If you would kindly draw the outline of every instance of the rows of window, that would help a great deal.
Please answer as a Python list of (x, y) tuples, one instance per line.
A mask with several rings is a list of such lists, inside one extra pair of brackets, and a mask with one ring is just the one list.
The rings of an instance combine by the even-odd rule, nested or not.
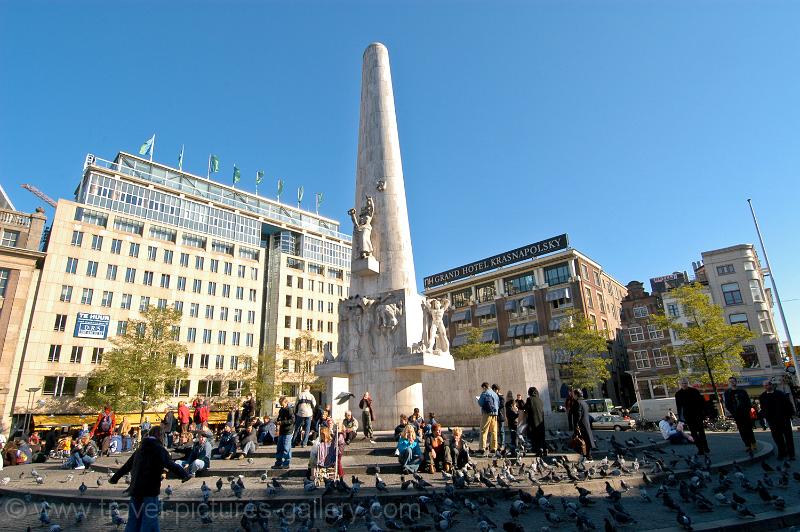
[[(97, 251), (103, 251), (104, 236), (91, 234), (91, 249)], [(76, 247), (82, 247), (84, 236), (84, 231), (73, 230), (70, 244)], [(122, 255), (123, 240), (119, 239), (112, 239), (109, 250), (112, 255)], [(141, 251), (141, 244), (129, 241), (127, 251), (129, 257), (138, 258)], [(147, 261), (158, 261), (159, 248), (149, 244), (146, 249)], [(169, 249), (163, 249), (162, 258), (163, 264), (173, 265), (174, 251)], [(194, 268), (201, 271), (205, 270), (206, 258), (197, 254), (194, 258)], [(67, 257), (67, 273), (76, 273), (78, 258)], [(188, 268), (190, 264), (190, 257), (188, 253), (180, 252), (179, 257), (179, 265), (183, 268)], [(234, 263), (227, 261), (223, 261), (222, 270), (225, 275), (233, 276)], [(216, 259), (209, 259), (209, 272), (220, 273), (220, 261)], [(249, 266), (249, 279), (258, 281), (259, 275), (259, 268), (255, 266)], [(244, 265), (237, 265), (237, 274), (239, 278), (246, 278), (248, 274), (248, 267)]]
[[(658, 368), (670, 367), (669, 354), (667, 350), (663, 350), (659, 348), (651, 348), (653, 349), (633, 350), (633, 360), (637, 369), (650, 369), (651, 367)], [(652, 358), (652, 366), (651, 363), (651, 356)]]
[[(322, 300), (316, 300), (316, 309), (315, 306), (315, 300), (311, 298), (304, 298), (300, 296), (294, 297), (291, 295), (285, 295), (285, 307), (290, 308), (295, 307), (301, 310), (305, 308), (308, 310), (312, 311), (323, 312), (326, 308), (328, 314), (335, 314), (335, 306), (334, 302), (326, 302)], [(305, 307), (304, 306), (304, 300), (305, 302)]]
[(298, 337), (298, 338), (284, 337), (283, 340), (283, 349), (286, 350), (304, 351), (309, 352), (315, 351), (323, 354), (324, 348), (332, 349), (332, 341), (324, 342), (321, 340), (314, 340), (310, 338), (306, 338), (306, 342), (304, 346), (303, 339)]
[[(772, 324), (772, 320), (769, 311), (757, 311), (761, 333), (766, 334), (774, 334), (774, 330)], [(734, 313), (729, 315), (729, 323), (732, 325), (741, 325), (745, 327), (749, 330), (752, 330), (749, 323), (748, 315), (745, 313)]]
[(190, 230), (256, 246), (260, 244), (261, 224), (258, 220), (215, 207), (190, 200), (93, 172), (89, 175), (85, 197), (79, 199), (87, 204)]
[[(69, 363), (78, 364), (83, 363), (84, 346), (66, 346), (69, 350)], [(47, 361), (56, 363), (61, 362), (63, 347), (61, 344), (51, 344), (49, 348)], [(98, 347), (93, 347), (91, 350), (91, 357), (89, 361), (92, 364), (98, 364), (102, 363), (104, 348)]]
[[(293, 317), (287, 314), (284, 318), (284, 328), (294, 328), (298, 330), (303, 330), (304, 322), (302, 317)], [(334, 333), (334, 322), (332, 321), (316, 320), (316, 332), (325, 332), (326, 322), (327, 324), (327, 333)], [(310, 331), (314, 331), (315, 320), (311, 318), (305, 318), (305, 330)]]
[[(629, 340), (633, 343), (645, 341), (645, 332), (641, 326), (636, 325), (628, 328)], [(657, 340), (665, 338), (664, 329), (658, 329), (654, 324), (647, 324), (647, 338), (650, 340)]]
[(341, 285), (329, 282), (326, 284), (324, 281), (316, 279), (306, 279), (300, 276), (286, 275), (286, 287), (295, 287), (299, 289), (305, 289), (312, 292), (316, 291), (321, 294), (324, 294), (327, 286), (327, 291), (328, 295), (335, 295), (339, 297), (345, 297), (345, 292), (349, 297), (349, 288), (347, 289)]
[(2, 233), (0, 236), (0, 245), (10, 247), (17, 247), (19, 241), (20, 233), (21, 232), (7, 229), (3, 229)]
[[(218, 379), (206, 379), (198, 381), (198, 394), (209, 397), (215, 397), (225, 395), (232, 397), (240, 397), (244, 388), (244, 383), (240, 380), (229, 381)], [(43, 396), (64, 397), (71, 397), (77, 395), (78, 376), (47, 376), (43, 378), (42, 391)], [(180, 379), (166, 384), (166, 392), (173, 397), (188, 397), (191, 381), (186, 379)], [(86, 387), (93, 387), (90, 379)], [(224, 386), (228, 387), (223, 391)]]

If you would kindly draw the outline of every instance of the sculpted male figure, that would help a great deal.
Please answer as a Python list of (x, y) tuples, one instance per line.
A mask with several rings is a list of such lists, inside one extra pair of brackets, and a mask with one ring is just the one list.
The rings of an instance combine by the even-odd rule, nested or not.
[(433, 350), (435, 346), (441, 352), (449, 352), (449, 341), (447, 337), (447, 332), (443, 322), (444, 315), (450, 304), (449, 300), (445, 299), (443, 305), (439, 299), (431, 299), (425, 298), (423, 304), (429, 314), (429, 327), (427, 341), (427, 350)]

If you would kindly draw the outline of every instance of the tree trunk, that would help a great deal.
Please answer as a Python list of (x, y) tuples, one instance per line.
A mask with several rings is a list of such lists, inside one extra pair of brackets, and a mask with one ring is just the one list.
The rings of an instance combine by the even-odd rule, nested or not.
[(707, 355), (704, 347), (703, 354), (704, 360), (710, 380), (711, 386), (715, 396), (717, 400), (717, 411), (719, 416), (723, 418), (725, 417), (724, 412), (722, 408), (722, 402), (718, 391), (716, 385), (714, 377), (709, 364)]

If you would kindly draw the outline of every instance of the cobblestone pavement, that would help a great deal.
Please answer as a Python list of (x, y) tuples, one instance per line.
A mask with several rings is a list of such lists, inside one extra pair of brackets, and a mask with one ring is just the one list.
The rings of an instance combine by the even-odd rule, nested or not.
[[(55, 469), (56, 464), (43, 464), (38, 469), (48, 475), (45, 484), (37, 486), (30, 473), (34, 466), (7, 467), (0, 475), (11, 479), (2, 489), (7, 491), (0, 499), (0, 530), (50, 530), (40, 522), (40, 495), (49, 493), (74, 497), (70, 502), (50, 502), (49, 520), (67, 530), (114, 530), (108, 502), (115, 499), (123, 502), (120, 509), (123, 518), (127, 517), (123, 494), (124, 484), (97, 486), (96, 480), (107, 475)], [(288, 515), (293, 510), (311, 512), (318, 516), (313, 525), (321, 529), (329, 529), (324, 518), (331, 505), (302, 493), (302, 476), (284, 481), (288, 489), (268, 498), (265, 485), (256, 477), (245, 478), (246, 489), (241, 500), (234, 498), (227, 484), (220, 493), (210, 496), (212, 524), (203, 524), (196, 509), (201, 496), (200, 486), (204, 480), (212, 487), (218, 477), (211, 476), (204, 479), (196, 478), (184, 484), (169, 479), (162, 484), (162, 497), (167, 506), (161, 516), (161, 529), (167, 531), (190, 530), (237, 530), (249, 500), (268, 502), (274, 511), (283, 507)], [(502, 528), (503, 523), (511, 520), (510, 511), (514, 496), (504, 495), (504, 490), (477, 490), (471, 488), (455, 491), (456, 513), (451, 526), (453, 530), (479, 530), (479, 512)], [(644, 502), (640, 496), (641, 474), (607, 477), (614, 488), (621, 489), (622, 478), (633, 487), (621, 495), (621, 506), (638, 521), (628, 528), (632, 530), (677, 529), (676, 512), (668, 509), (656, 495), (659, 482), (646, 488), (653, 502)], [(381, 474), (394, 497), (385, 498), (380, 511), (374, 511), (376, 525), (388, 530), (394, 517), (399, 523), (402, 513), (417, 515), (424, 510), (419, 500), (420, 491), (399, 491), (400, 475)], [(723, 520), (729, 520), (725, 526), (747, 526), (751, 519), (740, 519), (730, 507), (716, 503), (711, 489), (718, 484), (716, 470), (709, 485), (702, 493), (713, 502), (713, 511), (701, 512), (696, 502), (682, 502), (677, 486), (669, 489), (670, 496), (690, 515), (696, 529)], [(563, 519), (560, 529), (571, 530), (577, 528), (563, 504), (579, 504), (574, 482), (563, 481), (555, 483), (542, 482), (542, 488), (554, 507), (551, 514)], [(712, 464), (748, 459), (737, 433), (716, 433), (709, 436)], [(577, 483), (591, 491), (591, 505), (581, 510), (598, 530), (602, 530), (612, 504), (607, 500), (604, 479)], [(798, 462), (789, 462), (788, 486), (769, 488), (770, 494), (782, 497), (786, 503), (785, 514), (800, 514), (800, 483), (793, 475), (800, 477)], [(762, 501), (758, 493), (743, 488), (739, 479), (734, 479), (733, 486), (726, 494), (730, 497), (734, 491), (747, 500), (746, 507), (756, 514), (776, 513), (776, 504)], [(555, 526), (547, 521), (546, 512), (533, 505), (514, 520), (524, 530), (532, 531)], [(684, 458), (694, 454), (694, 446), (658, 446), (665, 454), (656, 454), (668, 464), (676, 460), (676, 472), (686, 465)], [(760, 462), (751, 462), (742, 466), (742, 475), (754, 484), (765, 477), (778, 484), (780, 474), (765, 472)], [(361, 501), (376, 494), (373, 476), (361, 473), (364, 486), (360, 495)], [(645, 443), (658, 433), (637, 433), (614, 434), (618, 442), (634, 437)], [(83, 482), (90, 486), (85, 497), (105, 501), (101, 506), (86, 504), (76, 489)], [(367, 455), (362, 458), (354, 457), (353, 465), (386, 462), (388, 457)], [(444, 483), (440, 475), (424, 474), (431, 482), (438, 493), (443, 493)], [(481, 507), (474, 515), (462, 505), (461, 497), (467, 497)], [(235, 463), (230, 467), (254, 468), (272, 460), (265, 457), (255, 464)], [(758, 442), (773, 444), (769, 433), (757, 431)], [(526, 480), (512, 486), (532, 493), (535, 488)], [(369, 530), (362, 518), (350, 526), (348, 530)], [(270, 529), (280, 530), (280, 517), (273, 515), (269, 518)], [(781, 466), (771, 452), (765, 462), (776, 470)], [(602, 447), (607, 447), (611, 432), (599, 432)], [(418, 522), (433, 528), (433, 519), (422, 514)], [(164, 497), (164, 490), (168, 484), (175, 490), (171, 498)], [(488, 492), (496, 506), (492, 507), (480, 496)], [(86, 515), (83, 522), (75, 525), (75, 516), (80, 512)], [(288, 524), (287, 530), (297, 530), (300, 526), (295, 522)], [(760, 443), (759, 452), (763, 454), (769, 447)], [(800, 447), (800, 433), (795, 433), (796, 446)], [(642, 466), (642, 471), (649, 471), (650, 467)], [(104, 460), (112, 465), (114, 458)]]

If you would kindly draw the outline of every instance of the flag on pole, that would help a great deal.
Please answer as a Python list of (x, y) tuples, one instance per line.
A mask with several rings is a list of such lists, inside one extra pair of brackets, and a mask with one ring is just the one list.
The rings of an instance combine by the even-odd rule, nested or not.
[(178, 164), (179, 170), (182, 170), (182, 165), (184, 154), (184, 145), (182, 145), (181, 150), (178, 156)]
[(258, 185), (262, 183), (263, 182), (264, 172), (263, 170), (259, 170), (257, 171), (256, 180), (256, 185)]
[(234, 162), (233, 171), (233, 183), (235, 184), (239, 182), (241, 178), (240, 171), (240, 170)]
[(219, 171), (219, 160), (217, 156), (215, 155), (211, 155), (209, 164), (210, 172), (215, 173)]
[(154, 135), (143, 144), (141, 146), (139, 152), (140, 155), (150, 155), (152, 161), (152, 152), (155, 140), (155, 133)]
[(299, 205), (302, 201), (304, 193), (304, 189), (303, 186), (299, 186), (297, 192), (297, 197), (298, 203)]
[(316, 198), (316, 209), (317, 215), (319, 212), (319, 208), (323, 201), (323, 193), (317, 193), (315, 194)]
[(277, 194), (279, 199), (280, 197), (280, 196), (283, 192), (284, 187), (284, 183), (282, 179), (278, 179), (277, 186)]

